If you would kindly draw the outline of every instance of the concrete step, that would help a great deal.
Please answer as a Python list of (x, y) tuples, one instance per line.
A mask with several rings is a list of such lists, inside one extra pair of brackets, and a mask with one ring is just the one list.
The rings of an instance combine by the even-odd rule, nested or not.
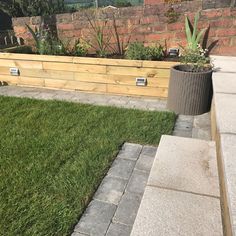
[(183, 236), (198, 235), (208, 236), (213, 235), (223, 235), (222, 226), (220, 200), (219, 182), (218, 177), (217, 162), (214, 142), (171, 136), (162, 136), (161, 141), (152, 168), (145, 191), (132, 231), (131, 236), (164, 236), (168, 235), (172, 236), (179, 235)]

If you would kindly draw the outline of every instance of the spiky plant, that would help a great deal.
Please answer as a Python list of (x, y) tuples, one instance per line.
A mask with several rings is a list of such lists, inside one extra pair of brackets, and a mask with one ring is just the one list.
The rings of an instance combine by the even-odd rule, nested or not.
[(198, 23), (200, 15), (200, 14), (201, 13), (197, 12), (194, 19), (194, 22), (193, 27), (190, 20), (187, 15), (185, 18), (185, 28), (187, 40), (187, 47), (192, 50), (197, 50), (199, 44), (203, 36), (206, 29), (199, 30), (201, 31), (199, 33), (198, 28)]

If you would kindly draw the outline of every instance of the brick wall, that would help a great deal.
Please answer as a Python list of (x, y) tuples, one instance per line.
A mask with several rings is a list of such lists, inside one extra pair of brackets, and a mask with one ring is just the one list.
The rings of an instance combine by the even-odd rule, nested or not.
[[(202, 10), (202, 1), (198, 0), (187, 2), (183, 2), (174, 6), (176, 12), (180, 13), (180, 17), (176, 23), (167, 23), (169, 18), (164, 15), (168, 9), (167, 5), (163, 3), (159, 3), (157, 4), (155, 0), (145, 0), (150, 4), (142, 6), (117, 9), (108, 9), (105, 14), (101, 11), (100, 16), (102, 21), (105, 17), (109, 24), (112, 24), (112, 16), (115, 15), (117, 20), (118, 30), (120, 36), (126, 38), (132, 32), (131, 42), (136, 40), (150, 44), (161, 42), (162, 44), (166, 43), (168, 47), (178, 47), (185, 44), (184, 21), (184, 15), (187, 14), (192, 18), (197, 10), (201, 10), (201, 16), (199, 24), (200, 27), (211, 27), (209, 35), (209, 44), (217, 40), (218, 40), (218, 43), (211, 53), (223, 55), (231, 55), (236, 56), (236, 8), (223, 8)], [(44, 22), (55, 28), (59, 37), (63, 40), (68, 41), (73, 41), (81, 37), (90, 38), (91, 36), (87, 18), (88, 10), (81, 11), (71, 14), (60, 14), (55, 16), (44, 18)], [(34, 27), (40, 24), (42, 17), (27, 17), (23, 18), (13, 18), (13, 24), (16, 35), (23, 38), (30, 43), (32, 43), (32, 39), (25, 26), (26, 23)], [(152, 6), (151, 4), (155, 2)]]

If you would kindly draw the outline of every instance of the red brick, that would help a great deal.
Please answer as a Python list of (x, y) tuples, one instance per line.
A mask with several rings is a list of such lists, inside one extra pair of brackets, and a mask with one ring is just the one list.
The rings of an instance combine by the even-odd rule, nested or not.
[(24, 26), (14, 26), (14, 30), (16, 34), (20, 34), (25, 33), (27, 32), (27, 28)]
[(157, 16), (147, 16), (149, 17), (144, 17), (140, 19), (140, 24), (151, 24), (159, 22), (159, 17)]
[(180, 22), (178, 22), (176, 23), (168, 24), (167, 27), (168, 30), (173, 31), (184, 30), (185, 27), (183, 22), (178, 23)]
[(219, 47), (219, 55), (231, 56), (235, 56), (236, 48), (236, 46), (231, 47), (233, 46), (221, 46), (223, 47)]
[(156, 5), (162, 3), (164, 3), (164, 0), (144, 0), (144, 5)]
[(229, 18), (230, 19), (223, 19), (221, 18), (210, 22), (210, 26), (213, 27), (221, 28), (224, 27), (228, 28), (226, 27), (231, 27), (233, 24), (233, 19)]
[(222, 16), (222, 10), (220, 9), (212, 9), (210, 10), (202, 11), (201, 14), (203, 16), (205, 16), (210, 19), (213, 18), (218, 18)]
[(222, 37), (226, 36), (230, 37), (228, 36), (236, 36), (236, 28), (227, 28), (225, 29), (219, 29), (216, 31), (216, 35), (219, 37), (223, 36)]
[(69, 31), (70, 30), (74, 30), (74, 26), (71, 22), (70, 24), (57, 24), (57, 29), (60, 30), (64, 30)]

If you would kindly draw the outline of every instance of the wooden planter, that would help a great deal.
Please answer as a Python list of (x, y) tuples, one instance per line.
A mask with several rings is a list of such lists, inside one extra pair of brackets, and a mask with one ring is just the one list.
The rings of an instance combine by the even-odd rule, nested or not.
[(177, 65), (171, 68), (171, 73), (169, 87), (169, 91), (168, 98), (167, 107), (178, 114), (189, 115), (199, 115), (207, 112), (210, 110), (212, 97), (212, 71), (200, 72), (197, 73), (180, 71), (183, 65)]
[[(116, 59), (107, 59), (80, 57), (58, 56), (52, 56), (25, 54), (0, 53), (0, 80), (15, 85), (34, 86), (50, 88), (76, 90), (99, 93), (119, 94), (135, 96), (144, 96), (166, 98), (168, 93), (168, 87), (171, 67), (176, 64), (175, 62), (153, 61), (143, 61)], [(136, 78), (143, 77), (147, 79), (147, 86), (136, 86)], [(10, 68), (18, 68), (20, 74), (17, 76), (10, 76)]]

